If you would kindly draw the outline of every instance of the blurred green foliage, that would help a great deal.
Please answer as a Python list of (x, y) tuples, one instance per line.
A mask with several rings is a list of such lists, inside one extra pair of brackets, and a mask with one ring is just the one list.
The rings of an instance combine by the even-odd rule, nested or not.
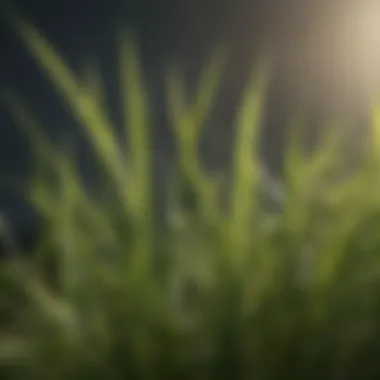
[[(17, 96), (7, 94), (5, 99), (12, 113), (33, 141), (36, 151), (36, 173), (29, 193), (31, 205), (45, 218), (46, 235), (30, 261), (17, 254), (1, 265), (0, 311), (2, 320), (0, 334), (0, 370), (2, 378), (23, 379), (169, 379), (376, 379), (380, 374), (379, 355), (380, 287), (380, 203), (379, 108), (374, 108), (371, 144), (359, 169), (347, 176), (338, 176), (343, 167), (339, 128), (330, 128), (323, 143), (311, 156), (303, 154), (296, 127), (289, 140), (285, 166), (285, 200), (280, 213), (270, 213), (259, 200), (260, 166), (256, 148), (268, 77), (263, 64), (255, 70), (246, 88), (237, 120), (232, 179), (226, 197), (218, 178), (203, 170), (197, 147), (204, 122), (222, 77), (223, 49), (216, 50), (202, 76), (194, 103), (186, 103), (182, 78), (178, 70), (168, 71), (166, 94), (179, 153), (179, 181), (173, 181), (168, 191), (171, 201), (164, 233), (157, 238), (153, 210), (149, 107), (139, 66), (137, 49), (132, 39), (122, 34), (120, 46), (120, 77), (124, 91), (126, 153), (115, 135), (103, 100), (101, 77), (93, 76), (91, 81), (76, 77), (68, 68), (49, 42), (30, 24), (20, 17), (13, 17), (13, 23), (28, 49), (46, 73), (85, 131), (115, 193), (112, 199), (100, 199), (85, 189), (73, 160), (67, 152), (56, 151), (41, 133), (41, 128)], [(193, 207), (188, 208), (181, 197), (182, 185), (193, 194)]]

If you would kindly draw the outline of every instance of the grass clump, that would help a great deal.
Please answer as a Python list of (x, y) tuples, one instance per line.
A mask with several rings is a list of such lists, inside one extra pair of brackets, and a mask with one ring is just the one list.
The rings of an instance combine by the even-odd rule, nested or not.
[[(186, 102), (180, 72), (170, 71), (167, 78), (167, 95), (173, 130), (178, 147), (178, 176), (170, 189), (170, 217), (159, 220), (166, 227), (157, 234), (152, 177), (149, 108), (135, 49), (127, 38), (121, 44), (121, 76), (125, 114), (125, 130), (122, 138), (116, 136), (105, 106), (100, 78), (94, 77), (90, 83), (72, 74), (50, 44), (26, 20), (16, 17), (13, 21), (28, 49), (49, 77), (76, 118), (80, 121), (102, 169), (102, 179), (111, 185), (112, 196), (100, 198), (83, 184), (73, 158), (55, 149), (40, 133), (38, 125), (15, 96), (6, 98), (12, 112), (34, 141), (39, 165), (29, 194), (31, 203), (45, 220), (46, 237), (36, 249), (33, 259), (26, 262), (18, 255), (1, 265), (1, 312), (3, 317), (0, 345), (0, 368), (2, 376), (23, 379), (100, 378), (165, 379), (169, 378), (208, 379), (238, 378), (243, 379), (375, 379), (380, 373), (378, 361), (380, 306), (379, 290), (380, 202), (378, 142), (379, 109), (373, 111), (372, 143), (359, 169), (349, 176), (338, 177), (343, 164), (340, 159), (341, 142), (335, 133), (329, 133), (321, 148), (308, 157), (302, 154), (296, 133), (291, 140), (286, 157), (285, 200), (280, 212), (270, 215), (260, 200), (261, 176), (257, 145), (267, 79), (264, 71), (256, 70), (244, 94), (237, 120), (232, 179), (226, 197), (222, 197), (219, 180), (203, 170), (197, 150), (202, 128), (221, 79), (221, 51), (212, 57), (209, 70), (205, 70), (194, 103)], [(195, 200), (191, 208), (187, 207), (181, 195), (183, 181)], [(54, 266), (53, 281), (46, 274), (48, 266)]]

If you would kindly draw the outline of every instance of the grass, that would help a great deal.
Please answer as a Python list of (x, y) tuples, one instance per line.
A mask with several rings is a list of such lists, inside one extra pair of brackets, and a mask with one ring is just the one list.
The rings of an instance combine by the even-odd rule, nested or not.
[[(57, 151), (41, 133), (41, 128), (16, 95), (8, 93), (5, 99), (14, 117), (30, 136), (36, 148), (36, 173), (27, 195), (32, 205), (44, 219), (47, 233), (28, 262), (16, 251), (11, 259), (1, 264), (1, 312), (0, 369), (2, 378), (25, 379), (104, 379), (179, 379), (375, 379), (379, 377), (380, 265), (380, 186), (379, 178), (380, 110), (374, 107), (370, 143), (358, 168), (344, 177), (341, 130), (331, 127), (319, 149), (307, 156), (302, 153), (298, 129), (290, 137), (285, 162), (285, 200), (279, 213), (269, 213), (260, 200), (260, 167), (257, 149), (260, 122), (268, 80), (264, 70), (255, 70), (245, 90), (237, 120), (232, 178), (225, 196), (218, 178), (203, 170), (197, 150), (203, 126), (222, 77), (223, 50), (217, 51), (201, 78), (195, 100), (187, 103), (179, 70), (168, 71), (166, 92), (173, 130), (178, 147), (178, 176), (168, 188), (168, 215), (159, 235), (153, 210), (155, 201), (151, 162), (149, 107), (134, 45), (124, 35), (120, 44), (120, 78), (124, 92), (121, 96), (126, 113), (123, 140), (116, 137), (105, 106), (101, 80), (94, 74), (90, 82), (72, 74), (51, 44), (30, 24), (20, 17), (13, 17), (13, 24), (29, 51), (45, 72), (82, 126), (96, 154), (103, 180), (111, 185), (112, 195), (89, 190), (83, 183), (72, 156), (63, 151)], [(182, 183), (192, 196), (192, 208), (184, 202)], [(54, 282), (47, 274), (54, 265)]]

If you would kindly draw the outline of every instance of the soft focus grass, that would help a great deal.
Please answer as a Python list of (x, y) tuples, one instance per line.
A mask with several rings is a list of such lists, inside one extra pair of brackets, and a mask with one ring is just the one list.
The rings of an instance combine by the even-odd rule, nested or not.
[[(226, 197), (218, 179), (204, 171), (198, 158), (197, 147), (204, 123), (222, 76), (222, 50), (216, 53), (201, 78), (195, 100), (187, 103), (179, 71), (168, 71), (167, 94), (172, 125), (178, 147), (179, 179), (168, 189), (169, 209), (159, 235), (154, 212), (154, 187), (152, 177), (149, 108), (135, 48), (130, 39), (122, 38), (120, 54), (125, 122), (124, 138), (116, 137), (105, 107), (100, 78), (94, 75), (91, 81), (74, 75), (47, 41), (26, 21), (15, 16), (13, 22), (27, 48), (46, 73), (85, 131), (112, 190), (112, 198), (99, 197), (85, 187), (70, 155), (56, 150), (42, 134), (38, 124), (17, 97), (8, 94), (6, 99), (12, 113), (31, 138), (36, 149), (36, 174), (29, 193), (31, 203), (45, 220), (46, 236), (36, 250), (33, 259), (26, 262), (17, 253), (1, 267), (1, 315), (0, 366), (2, 378), (25, 379), (104, 379), (165, 379), (169, 378), (206, 379), (376, 379), (380, 374), (379, 355), (380, 287), (380, 175), (380, 109), (374, 108), (369, 145), (358, 169), (343, 177), (342, 138), (338, 128), (331, 128), (320, 148), (306, 157), (302, 151), (297, 127), (290, 137), (285, 162), (286, 199), (280, 212), (271, 215), (260, 201), (259, 191), (261, 180), (257, 146), (267, 78), (263, 70), (255, 70), (245, 90), (236, 122), (236, 136), (232, 177)], [(194, 203), (190, 209), (181, 198), (183, 182), (193, 195)]]

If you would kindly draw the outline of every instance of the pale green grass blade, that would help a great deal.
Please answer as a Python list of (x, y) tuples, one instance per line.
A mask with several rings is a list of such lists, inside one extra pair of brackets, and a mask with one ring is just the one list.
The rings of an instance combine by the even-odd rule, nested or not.
[[(168, 73), (166, 78), (168, 102), (170, 109), (170, 113), (172, 122), (172, 126), (176, 131), (178, 138), (182, 138), (190, 144), (189, 140), (194, 144), (198, 143), (202, 129), (207, 118), (209, 116), (215, 101), (216, 96), (221, 85), (222, 77), (226, 61), (226, 51), (223, 47), (219, 47), (211, 56), (202, 71), (198, 83), (194, 101), (192, 104), (188, 104), (186, 93), (185, 81), (179, 68), (172, 68)], [(180, 124), (190, 123), (190, 125), (186, 128)]]
[(149, 114), (150, 110), (145, 89), (143, 74), (140, 68), (138, 51), (135, 42), (124, 33), (120, 42), (120, 75), (122, 87), (122, 101), (124, 116), (124, 126), (125, 132), (128, 137), (128, 156), (132, 167), (134, 180), (129, 185), (133, 194), (133, 200), (135, 204), (137, 221), (139, 227), (136, 233), (142, 234), (138, 242), (143, 245), (139, 248), (138, 254), (136, 258), (144, 268), (148, 264), (149, 260), (148, 256), (152, 249), (151, 245), (153, 241), (153, 218), (152, 214), (153, 206), (153, 192), (151, 158), (152, 147), (151, 146), (151, 122)]
[(227, 51), (224, 46), (219, 46), (211, 56), (203, 69), (197, 85), (197, 89), (194, 103), (189, 110), (192, 116), (194, 126), (192, 127), (197, 131), (194, 133), (199, 134), (212, 110), (213, 104), (214, 106), (216, 96), (222, 83), (223, 75), (227, 59)]
[(216, 95), (220, 87), (226, 56), (226, 51), (222, 48), (218, 48), (208, 61), (199, 80), (195, 97), (194, 102), (189, 105), (187, 100), (185, 82), (183, 76), (178, 68), (172, 68), (168, 73), (166, 77), (166, 92), (169, 108), (169, 114), (171, 118), (171, 123), (176, 139), (178, 146), (180, 169), (195, 190), (201, 204), (200, 207), (204, 217), (211, 219), (220, 217), (217, 192), (218, 192), (218, 182), (205, 174), (200, 160), (198, 151), (202, 129), (211, 111), (216, 98)]
[(168, 73), (166, 77), (167, 101), (169, 108), (169, 114), (172, 128), (178, 149), (179, 169), (182, 175), (186, 178), (196, 191), (198, 196), (202, 199), (204, 194), (205, 185), (208, 181), (203, 172), (198, 153), (199, 135), (201, 130), (200, 126), (195, 124), (192, 118), (191, 105), (188, 104), (184, 79), (182, 74), (178, 68), (172, 68)]
[[(40, 164), (36, 163), (36, 171), (31, 186), (23, 190), (23, 195), (45, 220), (51, 226), (57, 235), (63, 233), (64, 229), (61, 224), (64, 220), (64, 216), (70, 209), (71, 200), (75, 202), (73, 207), (81, 210), (87, 218), (91, 221), (92, 227), (99, 232), (93, 236), (100, 236), (106, 240), (111, 241), (115, 239), (108, 217), (99, 205), (95, 205), (89, 198), (81, 184), (76, 172), (74, 163), (68, 161), (68, 152), (57, 150), (43, 134), (41, 127), (29, 111), (15, 95), (10, 94), (4, 98), (13, 117), (22, 131), (27, 135), (39, 159)], [(57, 242), (57, 246), (63, 249), (59, 252), (63, 260), (66, 256), (75, 254), (76, 248), (68, 249), (67, 245), (71, 242), (73, 237), (66, 236), (67, 240), (63, 239), (63, 245)], [(71, 265), (60, 265), (63, 277), (74, 278), (73, 274), (80, 267), (78, 262)], [(64, 201), (57, 192), (58, 187), (61, 191), (67, 189), (74, 194)], [(96, 238), (92, 248), (96, 249)], [(70, 232), (74, 235), (78, 232), (74, 230)], [(66, 282), (63, 278), (63, 287)], [(51, 176), (53, 174), (53, 184)], [(73, 216), (69, 214), (69, 219)]]
[(234, 157), (233, 170), (234, 168), (233, 186), (230, 201), (229, 230), (231, 245), (231, 254), (236, 256), (231, 258), (240, 268), (244, 261), (244, 257), (237, 257), (240, 255), (244, 255), (249, 241), (251, 218), (255, 214), (257, 205), (258, 197), (257, 191), (259, 183), (260, 173), (260, 167), (257, 156), (258, 140), (264, 103), (264, 96), (268, 82), (268, 73), (264, 71), (267, 67), (260, 67), (257, 71), (255, 70), (247, 87), (240, 107), (237, 123), (237, 134), (236, 143), (234, 151)]
[(150, 162), (151, 154), (151, 133), (150, 129), (151, 125), (149, 105), (144, 82), (143, 73), (140, 69), (139, 58), (137, 47), (133, 39), (127, 37), (124, 33), (121, 39), (120, 48), (120, 64), (122, 88), (122, 93), (124, 117), (124, 127), (129, 139), (129, 156), (132, 160), (133, 168), (136, 172), (136, 186), (142, 194), (142, 200), (140, 206), (144, 208), (144, 213), (151, 205), (150, 201), (151, 181), (151, 166)]
[(299, 124), (293, 129), (285, 156), (285, 182), (287, 190), (286, 199), (284, 206), (284, 222), (296, 239), (306, 233), (309, 225), (310, 213), (316, 202), (321, 202), (320, 194), (324, 194), (326, 200), (333, 189), (342, 184), (342, 180), (338, 177), (341, 170), (342, 154), (342, 130), (337, 126), (333, 124), (329, 125), (325, 134), (315, 151), (310, 154), (305, 154), (302, 150), (302, 141), (300, 133), (303, 128), (302, 124)]
[(111, 177), (114, 182), (117, 189), (123, 199), (127, 198), (122, 205), (127, 207), (129, 201), (126, 191), (125, 180), (127, 176), (127, 167), (124, 155), (122, 153), (113, 133), (113, 129), (108, 117), (102, 111), (98, 106), (97, 97), (94, 97), (82, 84), (69, 69), (48, 41), (30, 24), (20, 17), (12, 17), (13, 25), (25, 44), (28, 50), (50, 79), (57, 89), (59, 93), (69, 106), (74, 115), (81, 123), (86, 132), (89, 139), (93, 145), (97, 154), (104, 164)]
[[(57, 160), (57, 155), (56, 150), (43, 134), (41, 125), (37, 122), (24, 104), (22, 103), (17, 95), (11, 91), (7, 91), (2, 94), (2, 99), (21, 132), (25, 134), (34, 147), (34, 155), (38, 162), (36, 163), (38, 168), (42, 165), (53, 168)], [(51, 198), (49, 183), (45, 179), (45, 183), (40, 183), (44, 190), (44, 198), (46, 210), (53, 209), (54, 204)], [(25, 198), (30, 199), (29, 189), (14, 189), (17, 193), (22, 192), (22, 197)], [(34, 181), (41, 177), (41, 172), (36, 167), (37, 171), (35, 174)]]
[(346, 242), (356, 229), (368, 216), (376, 212), (380, 207), (378, 162), (380, 162), (378, 153), (380, 137), (379, 131), (380, 122), (379, 111), (375, 106), (372, 116), (372, 120), (370, 145), (368, 149), (368, 153), (369, 172), (365, 165), (360, 171), (353, 174), (352, 178), (344, 182), (341, 186), (337, 186), (332, 189), (330, 197), (332, 197), (336, 204), (340, 205), (345, 208), (342, 219), (334, 230), (335, 237), (328, 242), (330, 247), (326, 247), (316, 268), (316, 280), (325, 285), (332, 283), (337, 276), (336, 271), (338, 267), (345, 259), (344, 255)]

